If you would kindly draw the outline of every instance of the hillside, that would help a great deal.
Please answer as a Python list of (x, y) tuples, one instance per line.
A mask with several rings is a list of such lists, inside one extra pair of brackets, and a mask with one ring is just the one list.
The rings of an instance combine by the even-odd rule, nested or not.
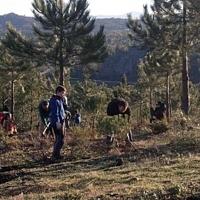
[[(143, 58), (145, 54), (145, 51), (142, 51), (135, 48), (128, 48), (128, 50), (123, 50), (118, 44), (125, 46), (129, 43), (125, 40), (128, 40), (126, 22), (127, 24), (127, 19), (117, 18), (103, 18), (101, 19), (96, 19), (94, 32), (95, 31), (99, 30), (100, 25), (104, 25), (107, 38), (108, 45), (115, 49), (115, 53), (107, 58), (105, 62), (99, 66), (99, 72), (92, 75), (92, 79), (98, 79), (104, 81), (109, 80), (119, 82), (121, 81), (121, 77), (126, 73), (128, 80), (129, 83), (135, 83), (137, 79), (137, 67), (139, 60)], [(21, 31), (24, 35), (29, 36), (33, 36), (32, 25), (34, 23), (38, 23), (31, 17), (27, 17), (18, 15), (11, 13), (6, 15), (0, 16), (0, 36), (4, 36), (6, 32), (6, 22), (10, 21), (16, 29)], [(197, 56), (193, 56), (191, 60), (191, 68), (189, 74), (190, 80), (194, 83), (200, 83), (200, 74), (198, 65), (197, 60)], [(76, 73), (76, 77), (80, 78), (80, 74)], [(110, 42), (110, 38), (113, 40)]]
[[(16, 29), (21, 31), (24, 35), (29, 36), (33, 36), (32, 25), (33, 23), (37, 23), (33, 17), (31, 17), (21, 16), (14, 13), (10, 13), (5, 15), (0, 15), (0, 36), (4, 36), (6, 32), (7, 29), (6, 22), (11, 22), (11, 23)], [(105, 27), (105, 32), (118, 32), (123, 31), (127, 29), (126, 26), (127, 19), (117, 18), (105, 18), (99, 19), (97, 18), (95, 23), (95, 27), (94, 31), (96, 31), (99, 29), (100, 25), (104, 25)]]

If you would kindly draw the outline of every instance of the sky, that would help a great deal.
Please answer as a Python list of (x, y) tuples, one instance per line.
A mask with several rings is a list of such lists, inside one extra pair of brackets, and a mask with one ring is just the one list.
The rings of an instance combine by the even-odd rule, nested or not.
[[(147, 4), (148, 5), (152, 4), (152, 0), (88, 0), (89, 5), (90, 15), (94, 16), (105, 15), (110, 15), (108, 16), (117, 15), (123, 15), (132, 12), (136, 12), (143, 13), (143, 5)], [(32, 4), (33, 0), (0, 0), (0, 15), (9, 14), (7, 13), (12, 13), (12, 12), (19, 15), (29, 16), (33, 16), (31, 11), (32, 7), (31, 2)], [(65, 0), (66, 3), (69, 0)]]

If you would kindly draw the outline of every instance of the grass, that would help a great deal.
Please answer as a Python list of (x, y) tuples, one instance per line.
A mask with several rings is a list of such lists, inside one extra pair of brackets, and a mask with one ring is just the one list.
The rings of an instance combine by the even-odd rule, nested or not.
[[(140, 200), (157, 199), (200, 199), (200, 178), (199, 173), (200, 155), (199, 130), (195, 128), (191, 130), (181, 130), (175, 131), (171, 128), (166, 132), (154, 135), (147, 127), (138, 127), (134, 132), (134, 139), (133, 146), (127, 146), (123, 140), (118, 141), (118, 145), (107, 146), (104, 139), (93, 130), (85, 129), (76, 130), (72, 133), (67, 133), (66, 139), (62, 152), (67, 158), (61, 162), (53, 163), (49, 163), (47, 157), (51, 155), (53, 140), (52, 138), (39, 139), (36, 132), (25, 133), (12, 137), (6, 137), (4, 133), (0, 133), (0, 159), (1, 163), (0, 174), (0, 199), (24, 200), (69, 199), (107, 200), (112, 199), (136, 199)], [(123, 159), (123, 163), (120, 167), (115, 165), (116, 160), (119, 156)]]

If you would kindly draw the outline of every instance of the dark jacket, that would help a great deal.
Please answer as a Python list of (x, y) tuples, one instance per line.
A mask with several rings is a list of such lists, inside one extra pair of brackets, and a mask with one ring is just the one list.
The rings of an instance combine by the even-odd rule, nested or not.
[(76, 124), (80, 124), (81, 120), (81, 115), (80, 114), (76, 114), (74, 120), (75, 125)]
[(50, 100), (50, 122), (51, 126), (55, 126), (57, 121), (58, 122), (62, 124), (63, 124), (65, 117), (65, 111), (63, 106), (63, 102), (62, 98), (56, 95), (55, 96), (54, 94)]
[(38, 108), (39, 110), (39, 114), (42, 121), (46, 126), (47, 124), (47, 119), (50, 115), (50, 108), (47, 109), (47, 110), (43, 108), (43, 102), (45, 101), (49, 101), (49, 98), (48, 100), (46, 99), (44, 100), (42, 100), (39, 104)]
[(151, 115), (155, 117), (157, 120), (161, 120), (164, 119), (164, 110), (162, 108), (158, 107), (157, 106), (154, 110), (152, 107), (150, 109)]
[(130, 107), (129, 106), (128, 104), (127, 110), (123, 113), (120, 113), (119, 109), (118, 107), (120, 102), (123, 101), (127, 101), (121, 98), (116, 98), (112, 100), (108, 105), (107, 110), (107, 114), (108, 116), (112, 116), (122, 114), (124, 118), (126, 113), (128, 116), (128, 120), (130, 119), (131, 111)]

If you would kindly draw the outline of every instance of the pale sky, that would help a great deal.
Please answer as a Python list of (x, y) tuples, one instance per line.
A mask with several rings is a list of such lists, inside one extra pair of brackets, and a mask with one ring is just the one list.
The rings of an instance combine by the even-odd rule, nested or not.
[[(143, 13), (143, 5), (148, 4), (148, 5), (152, 4), (152, 0), (88, 0), (89, 5), (90, 15), (94, 16), (101, 15), (121, 15), (126, 14), (132, 12), (138, 12)], [(32, 7), (31, 2), (32, 4), (33, 0), (0, 0), (0, 15), (2, 15), (7, 14), (12, 12), (19, 15), (32, 16), (33, 16), (31, 11)], [(69, 0), (65, 0), (66, 3)]]

